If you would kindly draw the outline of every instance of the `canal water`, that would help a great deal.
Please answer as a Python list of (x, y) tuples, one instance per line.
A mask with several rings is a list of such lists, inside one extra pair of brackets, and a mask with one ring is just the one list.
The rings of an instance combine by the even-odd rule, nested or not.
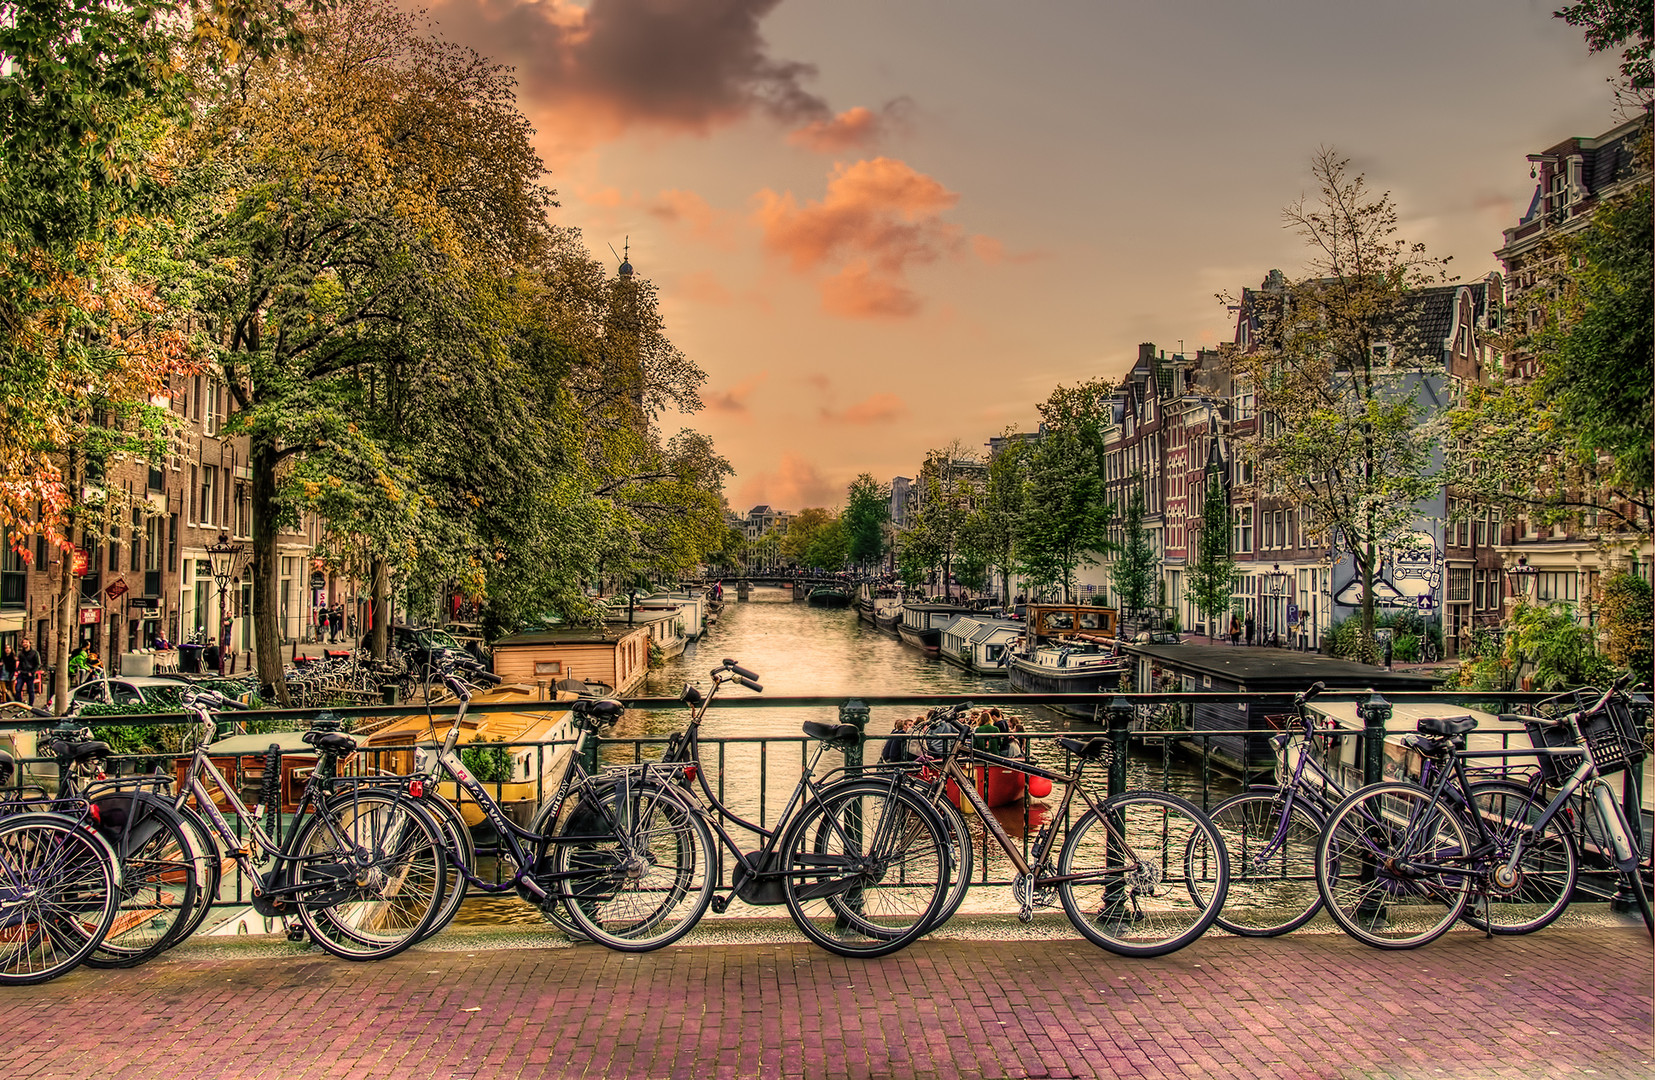
[[(986, 706), (1010, 689), (1006, 679), (982, 678), (920, 652), (859, 619), (854, 610), (817, 608), (793, 600), (790, 590), (755, 587), (748, 602), (728, 598), (719, 619), (680, 655), (669, 659), (628, 696), (676, 698), (688, 682), (708, 692), (711, 669), (728, 657), (758, 674), (766, 696), (826, 696), (836, 703), (822, 707), (718, 708), (725, 699), (756, 696), (736, 683), (721, 688), (701, 727), (703, 769), (728, 806), (742, 816), (773, 828), (796, 784), (807, 745), (800, 730), (804, 721), (837, 722), (837, 702), (853, 698), (910, 694), (968, 695)], [(1204, 780), (1209, 804), (1239, 789), (1224, 777), (1204, 777), (1196, 761), (1136, 752), (1129, 765), (1128, 786), (1170, 790), (1201, 804)], [(630, 711), (609, 734), (602, 761), (614, 764), (661, 756), (659, 740), (685, 727), (689, 713), (681, 708)], [(462, 908), (459, 921), (477, 923), (538, 922), (538, 912), (512, 897), (474, 896)], [(1014, 839), (1034, 835), (1062, 796), (1057, 790), (1048, 798), (995, 809), (996, 817)], [(1006, 714), (1019, 717), (1030, 733), (1075, 731), (1089, 736), (1100, 729), (1038, 706), (1002, 707)], [(870, 737), (888, 735), (898, 720), (923, 714), (927, 706), (873, 706), (867, 728)], [(973, 892), (972, 906), (987, 902), (994, 911), (1012, 903), (1008, 892), (991, 888)], [(1033, 755), (1062, 768), (1064, 755), (1047, 740), (1032, 740)], [(1107, 782), (1104, 770), (1094, 767), (1087, 777), (1088, 790), (1101, 795)], [(727, 825), (745, 851), (760, 844), (753, 835)], [(817, 775), (841, 762), (838, 754), (824, 757)], [(871, 737), (866, 757), (876, 759), (883, 742)], [(990, 863), (990, 878), (1000, 876), (1006, 867)]]

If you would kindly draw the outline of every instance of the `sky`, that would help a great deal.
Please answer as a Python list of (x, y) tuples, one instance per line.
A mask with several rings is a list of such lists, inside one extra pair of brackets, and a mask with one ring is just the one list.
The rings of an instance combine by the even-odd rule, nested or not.
[(1614, 126), (1613, 56), (1588, 56), (1579, 31), (1550, 16), (1555, 0), (648, 0), (435, 0), (427, 8), (440, 34), (512, 67), (557, 199), (556, 224), (578, 229), (595, 257), (621, 250), (658, 291), (669, 337), (707, 376), (700, 413), (662, 418), (666, 435), (688, 426), (709, 435), (737, 473), (725, 485), (731, 508), (841, 506), (855, 476), (912, 476), (927, 451), (957, 441), (974, 449), (1009, 427), (1032, 430), (1037, 406), (1056, 386), (1123, 376), (1145, 341), (1170, 354), (1229, 341), (1234, 327), (1219, 295), (1258, 285), (1271, 268), (1303, 272), (1307, 249), (1282, 222), (1282, 207), (1311, 194), (1310, 157), (1332, 146), (1399, 208), (1402, 237), (1422, 242), (1468, 282), (1500, 268), (1492, 255), (1534, 190), (1525, 155)]

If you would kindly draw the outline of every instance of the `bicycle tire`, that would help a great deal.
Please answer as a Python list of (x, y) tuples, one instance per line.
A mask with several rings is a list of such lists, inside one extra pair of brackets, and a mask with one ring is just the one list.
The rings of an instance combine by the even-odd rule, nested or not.
[(962, 812), (950, 802), (942, 800), (929, 803), (944, 825), (950, 845), (950, 863), (951, 873), (948, 891), (929, 929), (933, 931), (946, 923), (959, 911), (972, 883), (971, 877), (975, 867), (974, 841), (969, 825)]
[(415, 801), (387, 792), (357, 788), (327, 801), (303, 826), (291, 846), (291, 882), (297, 886), (298, 915), (314, 943), (337, 957), (355, 961), (380, 959), (398, 954), (418, 940), (440, 908), (447, 869), (438, 827)]
[(459, 810), (442, 796), (429, 792), (420, 798), (419, 805), (431, 818), (438, 828), (445, 850), (447, 872), (441, 904), (429, 925), (419, 936), (418, 941), (427, 940), (444, 930), (452, 922), (468, 892), (469, 882), (461, 868), (474, 874), (476, 870), (475, 843), (469, 828)]
[(693, 929), (711, 904), (717, 878), (712, 869), (712, 839), (699, 808), (689, 805), (657, 785), (628, 786), (625, 813), (621, 813), (619, 787), (611, 787), (605, 807), (608, 832), (585, 842), (558, 843), (554, 863), (558, 874), (570, 874), (561, 887), (571, 894), (563, 905), (585, 936), (619, 952), (647, 952), (670, 945)]
[(0, 820), (0, 959), (0, 985), (32, 985), (54, 979), (74, 969), (98, 946), (114, 921), (120, 901), (120, 878), (114, 854), (106, 842), (72, 818), (50, 813), (22, 813)]
[(1189, 802), (1164, 792), (1124, 792), (1082, 815), (1071, 828), (1058, 860), (1056, 888), (1065, 911), (1074, 927), (1092, 943), (1122, 956), (1149, 957), (1172, 953), (1199, 938), (1213, 922), (1224, 904), (1229, 882), (1228, 856), (1221, 837), (1207, 816)]
[(1317, 847), (1318, 882), (1327, 911), (1347, 934), (1373, 947), (1390, 950), (1414, 949), (1440, 937), (1460, 918), (1468, 902), (1475, 871), (1466, 864), (1467, 840), (1458, 814), (1432, 801), (1431, 793), (1413, 783), (1389, 782), (1366, 786), (1350, 796), (1332, 812)]
[(1216, 805), (1208, 815), (1224, 841), (1230, 864), (1230, 879), (1226, 899), (1214, 922), (1231, 934), (1253, 937), (1275, 937), (1294, 931), (1312, 919), (1322, 906), (1315, 868), (1315, 855), (1323, 824), (1322, 818), (1297, 798), (1288, 810), (1283, 789), (1244, 792)]
[(784, 895), (790, 916), (809, 940), (840, 956), (871, 958), (896, 952), (931, 930), (949, 892), (950, 856), (946, 828), (928, 801), (907, 790), (880, 781), (851, 781), (830, 787), (804, 807), (789, 826), (778, 852), (786, 861)]
[(1640, 865), (1625, 874), (1630, 880), (1630, 885), (1640, 914), (1648, 931), (1655, 937), (1655, 914), (1652, 909), (1649, 883), (1645, 881), (1641, 862)]
[[(124, 968), (139, 965), (169, 948), (195, 911), (197, 903), (196, 868), (193, 846), (179, 817), (165, 799), (132, 792), (128, 807), (131, 820), (120, 828), (107, 830), (103, 836), (115, 851), (121, 870), (120, 900), (115, 920), (101, 942), (82, 962), (95, 968)], [(96, 805), (109, 806), (109, 799), (99, 799)]]
[[(1547, 802), (1530, 788), (1507, 781), (1483, 781), (1468, 785), (1467, 796), (1495, 840), (1496, 847), (1488, 862), (1488, 873), (1484, 875), (1483, 890), (1468, 905), (1462, 919), (1477, 929), (1500, 935), (1517, 935), (1535, 932), (1554, 922), (1570, 904), (1580, 865), (1576, 842), (1557, 817), (1550, 820), (1539, 837), (1534, 837), (1530, 824), (1545, 810)], [(1516, 879), (1508, 889), (1497, 888), (1495, 873), (1505, 863), (1518, 838), (1527, 835), (1522, 859), (1516, 867)]]
[(222, 883), (223, 857), (212, 829), (193, 806), (176, 804), (172, 805), (191, 837), (196, 859), (197, 891), (197, 904), (189, 917), (180, 928), (169, 948), (192, 935), (202, 924), (219, 898)]

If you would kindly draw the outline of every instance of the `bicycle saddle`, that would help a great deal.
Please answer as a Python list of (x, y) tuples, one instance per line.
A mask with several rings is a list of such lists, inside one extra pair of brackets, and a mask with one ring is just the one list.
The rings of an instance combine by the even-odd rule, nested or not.
[(1477, 725), (1476, 719), (1470, 716), (1448, 718), (1424, 717), (1419, 719), (1416, 726), (1416, 732), (1442, 737), (1461, 735), (1474, 729)]
[(857, 745), (861, 736), (861, 730), (853, 724), (826, 724), (815, 722), (804, 722), (803, 727), (804, 734), (809, 738), (821, 741), (835, 747), (842, 748)]
[(586, 716), (601, 724), (611, 724), (617, 721), (625, 711), (625, 706), (619, 701), (611, 699), (578, 699), (570, 705), (574, 714)]
[(56, 757), (77, 763), (95, 757), (107, 757), (111, 752), (110, 746), (105, 742), (96, 740), (71, 742), (63, 740), (53, 740), (49, 747)]
[(340, 732), (307, 731), (303, 735), (301, 740), (323, 753), (346, 755), (356, 752), (357, 747), (356, 740), (350, 735)]
[(1109, 739), (1099, 736), (1083, 742), (1075, 739), (1059, 738), (1056, 741), (1059, 746), (1071, 752), (1079, 759), (1089, 761), (1098, 760), (1108, 755), (1110, 748)]

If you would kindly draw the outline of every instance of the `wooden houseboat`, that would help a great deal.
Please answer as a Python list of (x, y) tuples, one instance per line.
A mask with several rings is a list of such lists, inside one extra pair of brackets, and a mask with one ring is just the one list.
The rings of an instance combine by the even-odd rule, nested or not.
[(931, 656), (939, 656), (942, 630), (945, 626), (964, 612), (958, 604), (909, 601), (902, 605), (900, 621), (896, 624), (898, 635), (904, 643), (919, 649)]
[(647, 621), (626, 622), (622, 619), (593, 628), (562, 627), (520, 633), (501, 638), (493, 645), (493, 670), (504, 680), (534, 686), (544, 683), (547, 687), (569, 678), (604, 684), (623, 697), (647, 675), (652, 623)]
[(1004, 677), (1008, 676), (1011, 645), (1025, 635), (1027, 625), (1021, 621), (1006, 619), (985, 613), (959, 615), (942, 630), (939, 656), (946, 661), (978, 675), (988, 677)]
[[(1098, 694), (1118, 689), (1126, 664), (1116, 640), (1116, 612), (1109, 608), (1081, 605), (1030, 604), (1027, 609), (1026, 633), (1020, 646), (1014, 647), (1007, 664), (1008, 681), (1014, 690), (1025, 693), (1070, 694)], [(1068, 706), (1054, 703), (1050, 707), (1071, 716), (1093, 719), (1097, 708), (1092, 704)]]

